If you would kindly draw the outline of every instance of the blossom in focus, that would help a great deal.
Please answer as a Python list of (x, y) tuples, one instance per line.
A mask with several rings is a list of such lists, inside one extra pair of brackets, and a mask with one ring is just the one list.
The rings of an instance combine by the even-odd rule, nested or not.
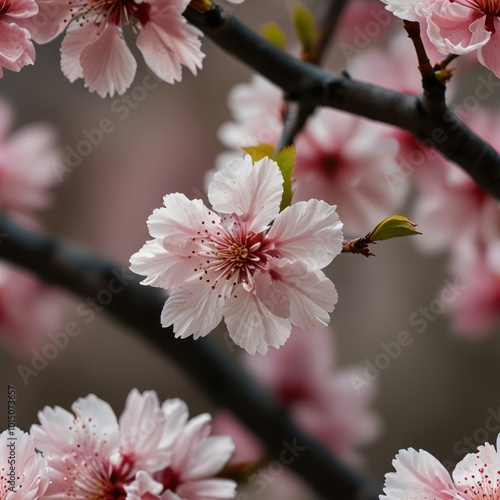
[(161, 317), (162, 326), (167, 327), (173, 324), (176, 337), (185, 338), (192, 335), (195, 339), (207, 335), (224, 317), (231, 339), (250, 353), (266, 353), (269, 346), (279, 348), (289, 336), (292, 324), (304, 328), (323, 328), (329, 323), (329, 315), (338, 300), (334, 284), (321, 271), (342, 249), (342, 226), (334, 207), (317, 200), (296, 203), (279, 213), (283, 192), (283, 177), (277, 164), (267, 157), (254, 164), (249, 155), (233, 161), (215, 175), (207, 191), (213, 210), (206, 207), (201, 200), (190, 200), (180, 193), (164, 196), (164, 208), (155, 210), (148, 220), (149, 232), (154, 239), (147, 242), (142, 249), (131, 257), (131, 270), (146, 277), (142, 284), (167, 288), (170, 296), (165, 305)]
[(111, 498), (178, 499), (201, 500), (202, 496), (188, 496), (197, 491), (211, 492), (214, 500), (234, 497), (235, 485), (231, 480), (210, 478), (223, 467), (233, 451), (233, 443), (228, 437), (210, 437), (210, 417), (205, 414), (188, 421), (187, 406), (178, 399), (167, 400), (161, 406), (155, 393), (150, 390), (141, 394), (134, 388), (129, 395), (124, 411), (119, 420), (109, 405), (93, 395), (78, 400), (72, 405), (73, 414), (59, 407), (51, 408), (47, 407), (39, 413), (40, 425), (32, 426), (31, 433), (38, 449), (42, 451), (48, 462), (50, 485), (44, 498)]
[[(0, 475), (0, 498), (3, 500), (36, 500), (42, 497), (48, 486), (48, 472), (46, 460), (40, 454), (36, 452), (34, 442), (30, 435), (16, 428), (11, 428), (0, 433), (0, 470), (2, 471)], [(14, 465), (14, 477), (10, 476), (11, 465)], [(14, 464), (11, 463), (14, 458)], [(13, 483), (9, 483), (12, 479)]]
[(137, 36), (137, 45), (147, 65), (157, 77), (171, 84), (182, 79), (182, 66), (189, 68), (194, 75), (201, 66), (204, 55), (201, 51), (200, 31), (187, 23), (182, 14), (190, 0), (129, 0), (125, 2), (118, 0), (105, 1), (97, 0), (78, 0), (71, 2), (64, 0), (41, 0), (39, 4), (40, 12), (27, 26), (36, 42), (43, 43), (52, 40), (67, 27), (67, 31), (61, 47), (61, 67), (64, 74), (72, 82), (82, 77), (86, 87), (102, 96), (124, 93), (133, 81), (137, 66), (135, 59), (124, 39), (122, 25), (128, 25)]
[(401, 450), (393, 461), (393, 465), (396, 471), (386, 474), (384, 493), (379, 499), (396, 500), (407, 499), (422, 500), (430, 499), (439, 500), (471, 500), (491, 498), (497, 498), (500, 494), (500, 458), (498, 450), (500, 441), (497, 437), (497, 447), (488, 443), (479, 447), (477, 452), (468, 454), (463, 460), (458, 463), (451, 476), (446, 469), (435, 457), (423, 450), (417, 451), (413, 449)]
[(430, 5), (427, 17), (428, 28), (427, 33), (432, 43), (444, 54), (465, 54), (478, 49), (478, 61), (500, 78), (500, 61), (498, 57), (498, 53), (500, 42), (500, 7), (497, 3), (484, 0), (466, 0), (462, 1), (442, 0), (437, 0)]
[(0, 77), (3, 77), (3, 68), (16, 72), (20, 71), (22, 67), (33, 64), (35, 60), (35, 49), (31, 41), (31, 36), (28, 30), (22, 27), (22, 21), (32, 17), (37, 14), (38, 10), (37, 3), (33, 0), (3, 0), (0, 4)]
[(47, 332), (56, 333), (61, 327), (70, 302), (64, 293), (40, 282), (35, 278), (4, 263), (0, 263), (0, 336), (3, 343), (18, 355), (27, 357), (34, 348), (38, 350), (47, 340)]

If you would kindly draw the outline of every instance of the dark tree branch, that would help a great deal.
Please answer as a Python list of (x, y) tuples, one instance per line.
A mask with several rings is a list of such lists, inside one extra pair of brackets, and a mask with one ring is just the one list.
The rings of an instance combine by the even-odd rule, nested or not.
[(203, 15), (188, 7), (185, 13), (186, 18), (201, 30), (219, 46), (284, 90), (288, 98), (310, 105), (319, 105), (332, 107), (407, 130), (415, 135), (418, 139), (442, 153), (447, 158), (461, 166), (481, 188), (496, 198), (500, 200), (500, 156), (497, 151), (471, 131), (445, 106), (440, 114), (430, 114), (424, 109), (421, 98), (403, 94), (329, 73), (316, 66), (298, 60), (269, 43), (233, 17), (216, 7)]
[[(319, 38), (313, 53), (311, 63), (319, 65), (324, 56), (344, 8), (348, 0), (330, 0), (321, 4), (322, 8), (318, 16), (316, 21), (319, 31)], [(313, 114), (316, 106), (301, 102), (297, 103), (289, 103), (286, 114), (284, 118), (284, 128), (275, 151), (278, 151), (285, 146), (292, 145), (297, 135), (304, 127), (309, 117)]]
[(162, 290), (141, 286), (138, 278), (125, 268), (90, 254), (86, 251), (65, 245), (50, 237), (33, 233), (18, 226), (5, 216), (0, 216), (0, 233), (3, 237), (0, 243), (0, 257), (29, 270), (47, 282), (63, 288), (86, 299), (96, 297), (101, 290), (108, 289), (109, 283), (119, 275), (127, 284), (105, 308), (106, 312), (125, 324), (134, 328), (141, 337), (178, 364), (214, 401), (230, 409), (264, 442), (270, 455), (278, 460), (286, 447), (283, 443), (300, 446), (296, 460), (287, 465), (312, 485), (325, 499), (352, 500), (356, 499), (376, 500), (381, 492), (379, 486), (367, 478), (349, 469), (336, 460), (328, 450), (305, 434), (277, 405), (271, 396), (258, 386), (226, 352), (208, 337), (194, 341), (190, 339), (175, 339), (172, 329), (163, 329), (160, 324), (160, 314), (166, 297)]

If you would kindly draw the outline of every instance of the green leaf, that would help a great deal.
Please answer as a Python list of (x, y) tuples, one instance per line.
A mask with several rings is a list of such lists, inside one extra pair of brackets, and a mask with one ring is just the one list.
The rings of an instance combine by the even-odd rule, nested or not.
[(405, 217), (400, 215), (393, 215), (383, 220), (367, 235), (367, 239), (371, 240), (372, 242), (385, 240), (397, 237), (410, 236), (419, 234), (423, 234), (416, 230), (416, 224), (415, 224)]
[(250, 155), (254, 163), (259, 161), (265, 157), (272, 158), (274, 151), (275, 147), (269, 144), (262, 143), (256, 146), (244, 147), (242, 148), (246, 153)]
[(262, 26), (261, 31), (263, 37), (271, 43), (277, 47), (284, 51), (286, 50), (286, 36), (282, 29), (274, 22), (272, 21)]
[(318, 38), (318, 30), (313, 16), (309, 10), (305, 6), (298, 4), (293, 9), (292, 14), (295, 30), (303, 48), (303, 51), (307, 53), (313, 52)]
[(280, 212), (284, 210), (287, 207), (291, 205), (293, 193), (292, 190), (292, 177), (295, 165), (295, 150), (294, 146), (286, 146), (277, 153), (274, 159), (278, 165), (284, 178), (284, 182), (283, 186), (284, 190), (282, 200), (280, 207)]

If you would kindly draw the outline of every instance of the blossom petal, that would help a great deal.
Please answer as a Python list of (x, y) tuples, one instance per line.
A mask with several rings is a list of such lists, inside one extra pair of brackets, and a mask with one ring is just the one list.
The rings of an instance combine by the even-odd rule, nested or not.
[(303, 261), (313, 270), (321, 269), (330, 263), (336, 255), (340, 254), (343, 239), (342, 230), (343, 225), (340, 221), (335, 207), (319, 200), (310, 200), (306, 202), (298, 202), (288, 207), (278, 216), (268, 234), (268, 238), (274, 241), (281, 258), (286, 258), (292, 261)]
[(60, 34), (71, 20), (70, 10), (70, 5), (66, 2), (62, 2), (59, 0), (37, 0), (38, 12), (36, 15), (25, 20), (19, 21), (16, 23), (25, 28), (29, 31), (31, 36), (37, 43), (42, 44), (50, 41)]
[(82, 52), (80, 60), (82, 71), (82, 75), (85, 81), (85, 85), (91, 91), (96, 91), (103, 99), (108, 94), (112, 97), (116, 91), (119, 94), (124, 93), (131, 84), (134, 78), (137, 66), (135, 59), (123, 39), (121, 27), (113, 24), (108, 24), (95, 40)]
[(235, 289), (224, 309), (225, 322), (230, 336), (235, 343), (252, 355), (256, 353), (265, 354), (270, 346), (277, 348), (285, 343), (290, 334), (291, 326), (289, 319), (276, 317), (259, 299), (256, 295), (246, 292), (244, 288), (240, 283)]
[(472, 489), (475, 498), (497, 498), (500, 493), (500, 481), (498, 473), (500, 466), (500, 459), (494, 446), (486, 442), (485, 445), (479, 447), (477, 452), (468, 454), (462, 461), (458, 463), (453, 473), (453, 477), (458, 491), (464, 498), (468, 498)]
[(7, 23), (0, 20), (0, 66), (16, 72), (20, 71), (22, 67), (29, 65), (34, 63), (36, 55), (34, 46), (30, 40), (30, 35), (28, 31), (13, 23)]
[(209, 436), (199, 443), (193, 451), (190, 457), (190, 464), (188, 474), (183, 474), (183, 479), (200, 479), (212, 476), (218, 473), (223, 466), (228, 462), (235, 448), (233, 440), (228, 436)]
[(184, 338), (193, 335), (194, 339), (205, 336), (218, 325), (222, 318), (222, 311), (231, 290), (231, 283), (225, 280), (212, 289), (212, 283), (196, 280), (192, 280), (172, 290), (170, 296), (163, 309), (161, 316), (162, 327), (168, 327), (173, 324), (176, 338)]
[(235, 213), (244, 221), (248, 223), (248, 229), (257, 233), (262, 232), (278, 215), (283, 192), (283, 177), (277, 164), (267, 157), (253, 164), (250, 156), (246, 154), (245, 158), (238, 158), (229, 163), (224, 169), (216, 173), (213, 180), (208, 189), (208, 197), (215, 210), (221, 213)]
[(494, 23), (495, 31), (491, 35), (491, 37), (487, 43), (481, 47), (478, 53), (478, 61), (493, 72), (496, 76), (500, 78), (500, 56), (499, 52), (500, 40), (500, 22), (498, 17), (494, 17)]
[(186, 20), (181, 14), (182, 10), (170, 5), (171, 2), (157, 2), (162, 5), (152, 9), (150, 13), (150, 19), (142, 28), (137, 40), (137, 46), (141, 52), (148, 67), (160, 78), (169, 83), (182, 80), (182, 65), (188, 67), (194, 75), (198, 68), (202, 68), (203, 53), (200, 49), (201, 45), (200, 37), (202, 33), (194, 27), (187, 24)]
[(196, 499), (231, 499), (235, 498), (237, 485), (234, 481), (226, 479), (207, 479), (205, 480), (192, 481), (188, 483), (180, 485), (176, 490), (183, 499), (191, 498)]
[(123, 486), (127, 495), (127, 500), (159, 500), (163, 497), (160, 496), (163, 490), (163, 485), (152, 478), (147, 472), (140, 470), (135, 476), (134, 481)]
[(401, 450), (393, 461), (393, 465), (397, 472), (386, 474), (386, 478), (384, 490), (385, 495), (381, 495), (379, 499), (396, 500), (408, 499), (419, 500), (451, 500), (455, 498), (456, 490), (454, 485), (448, 472), (440, 462), (430, 454), (423, 450), (417, 451), (411, 448), (407, 450)]
[(131, 265), (130, 268), (133, 272), (146, 277), (140, 284), (168, 289), (176, 287), (180, 285), (189, 279), (191, 279), (201, 272), (195, 272), (189, 256), (181, 256), (170, 253), (164, 248), (158, 240), (150, 240), (137, 252), (131, 256), (130, 261)]
[(72, 83), (79, 78), (83, 78), (83, 72), (80, 60), (81, 54), (85, 48), (95, 41), (98, 35), (99, 27), (96, 23), (86, 23), (82, 26), (73, 22), (68, 28), (65, 36), (61, 45), (61, 68), (64, 74)]
[[(272, 262), (270, 269), (271, 274), (276, 277), (270, 287), (279, 290), (274, 294), (278, 297), (286, 297), (290, 304), (290, 320), (292, 324), (301, 328), (322, 328), (328, 325), (330, 318), (328, 313), (332, 312), (339, 296), (334, 285), (321, 271), (310, 271), (304, 263), (290, 263), (286, 261)], [(260, 298), (259, 289), (257, 292)]]

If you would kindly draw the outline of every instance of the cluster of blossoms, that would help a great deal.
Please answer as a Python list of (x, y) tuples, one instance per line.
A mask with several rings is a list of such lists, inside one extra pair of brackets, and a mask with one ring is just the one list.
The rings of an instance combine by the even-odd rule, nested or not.
[[(150, 69), (164, 82), (173, 83), (181, 79), (182, 66), (186, 66), (195, 74), (202, 65), (204, 54), (200, 51), (202, 32), (187, 23), (182, 15), (191, 0), (112, 0), (108, 1), (96, 0), (3, 0), (0, 4), (0, 24), (2, 35), (0, 39), (0, 76), (3, 67), (18, 72), (23, 66), (34, 63), (35, 51), (31, 38), (38, 43), (45, 43), (52, 40), (67, 28), (67, 32), (61, 47), (61, 68), (66, 77), (72, 82), (80, 78), (84, 80), (86, 87), (102, 96), (124, 93), (134, 79), (137, 64), (123, 37), (123, 25), (130, 26), (132, 32), (137, 34), (137, 45)], [(240, 4), (243, 0), (228, 0)]]
[[(46, 408), (39, 413), (40, 425), (33, 425), (29, 435), (16, 429), (9, 429), (0, 435), (0, 464), (5, 472), (0, 475), (0, 497), (11, 500), (47, 498), (73, 498), (77, 499), (102, 498), (121, 498), (129, 500), (201, 500), (206, 499), (221, 500), (235, 497), (236, 483), (231, 480), (215, 477), (229, 460), (235, 446), (229, 436), (211, 436), (211, 417), (206, 413), (188, 420), (188, 410), (184, 402), (178, 399), (170, 399), (161, 404), (153, 391), (141, 393), (132, 389), (119, 421), (109, 405), (92, 394), (76, 401), (72, 407), (74, 415), (60, 407)], [(7, 462), (13, 453), (16, 470), (13, 476)]]
[(497, 55), (500, 40), (498, 32), (500, 25), (500, 7), (497, 2), (485, 0), (381, 0), (387, 4), (386, 8), (399, 18), (420, 23), (426, 27), (427, 35), (434, 46), (443, 54), (465, 54), (477, 50), (479, 62), (491, 70), (495, 75), (500, 77), (500, 61)]
[(265, 354), (270, 346), (279, 348), (289, 336), (292, 324), (302, 328), (323, 328), (329, 323), (329, 315), (338, 300), (334, 284), (321, 271), (342, 249), (342, 225), (334, 207), (317, 200), (296, 203), (280, 211), (284, 181), (279, 166), (267, 157), (254, 163), (248, 154), (244, 159), (236, 159), (215, 175), (208, 189), (208, 197), (214, 209), (207, 208), (201, 200), (190, 200), (180, 193), (164, 196), (164, 207), (155, 210), (148, 220), (149, 232), (154, 239), (147, 242), (142, 249), (131, 257), (131, 270), (147, 278), (141, 283), (168, 289), (170, 294), (161, 316), (162, 326), (167, 327), (173, 324), (176, 337), (203, 337), (216, 327), (224, 317), (230, 336), (235, 343), (251, 353)]
[(440, 500), (458, 500), (497, 499), (500, 494), (500, 456), (499, 452), (500, 440), (500, 435), (495, 447), (488, 443), (479, 447), (477, 452), (468, 454), (455, 468), (451, 478), (448, 471), (435, 457), (423, 450), (416, 451), (412, 448), (400, 451), (393, 462), (396, 472), (386, 474), (384, 494), (380, 496), (380, 500), (397, 500), (406, 499), (423, 500), (427, 499)]

